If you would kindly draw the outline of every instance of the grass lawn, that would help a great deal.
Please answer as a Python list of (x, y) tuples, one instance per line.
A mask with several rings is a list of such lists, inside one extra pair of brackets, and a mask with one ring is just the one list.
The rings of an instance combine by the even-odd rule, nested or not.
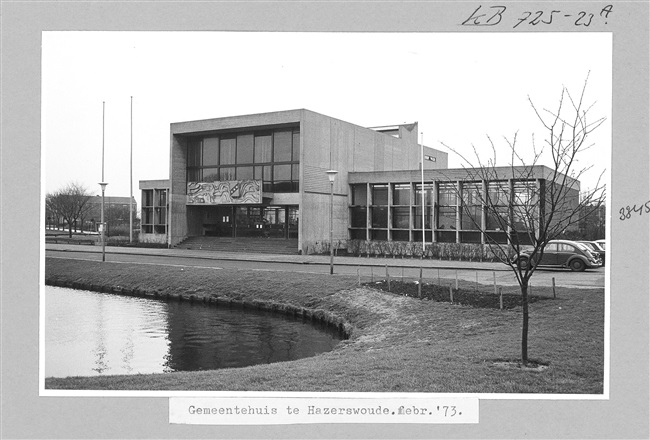
[[(520, 353), (522, 310), (517, 306), (507, 309), (475, 307), (413, 297), (380, 290), (381, 285), (358, 286), (356, 277), (298, 273), (132, 265), (47, 258), (46, 263), (46, 283), (76, 282), (82, 285), (115, 286), (156, 292), (160, 295), (173, 294), (192, 295), (199, 300), (205, 297), (218, 297), (250, 302), (269, 302), (316, 310), (345, 321), (351, 332), (351, 338), (342, 342), (331, 352), (300, 360), (232, 369), (143, 375), (46, 378), (45, 389), (140, 390), (372, 392), (518, 393), (602, 394), (603, 390), (604, 358), (604, 289), (557, 289), (557, 298), (534, 302), (530, 308), (529, 357), (548, 366), (543, 372), (498, 364), (503, 360), (518, 360)], [(550, 288), (535, 287), (535, 295), (553, 297)]]

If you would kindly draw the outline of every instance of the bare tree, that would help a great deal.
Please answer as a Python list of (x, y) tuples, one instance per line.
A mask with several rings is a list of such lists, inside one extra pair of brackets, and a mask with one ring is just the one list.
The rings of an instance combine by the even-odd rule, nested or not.
[[(523, 319), (521, 345), (521, 360), (524, 365), (528, 365), (529, 291), (530, 281), (549, 241), (559, 238), (567, 231), (577, 227), (579, 222), (601, 209), (605, 200), (605, 187), (601, 182), (604, 170), (594, 188), (580, 193), (580, 180), (592, 167), (578, 167), (578, 158), (594, 144), (587, 143), (588, 136), (604, 122), (605, 118), (590, 119), (589, 112), (594, 104), (586, 105), (584, 99), (588, 81), (588, 76), (579, 96), (573, 97), (567, 88), (563, 87), (557, 108), (539, 110), (530, 97), (529, 102), (545, 132), (544, 145), (538, 149), (533, 135), (532, 146), (532, 159), (526, 160), (519, 153), (517, 134), (511, 139), (505, 138), (510, 156), (508, 166), (497, 166), (496, 146), (488, 135), (488, 141), (492, 154), (487, 160), (482, 158), (474, 146), (473, 150), (477, 165), (472, 165), (470, 161), (456, 150), (444, 144), (448, 148), (462, 158), (467, 176), (462, 180), (482, 183), (454, 186), (463, 218), (472, 224), (472, 228), (483, 233), (486, 245), (491, 247), (495, 256), (512, 269), (520, 287), (522, 297)], [(542, 166), (543, 158), (549, 157), (548, 166)]]
[(58, 217), (63, 219), (68, 225), (69, 237), (72, 237), (72, 231), (77, 221), (85, 216), (90, 207), (89, 201), (91, 196), (83, 185), (75, 182), (71, 182), (61, 189), (52, 193), (46, 194), (46, 205), (47, 209)]

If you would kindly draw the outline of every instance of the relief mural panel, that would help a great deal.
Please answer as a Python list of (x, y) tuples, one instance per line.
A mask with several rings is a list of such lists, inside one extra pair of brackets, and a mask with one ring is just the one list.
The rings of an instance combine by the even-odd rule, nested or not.
[(238, 181), (195, 182), (188, 183), (187, 190), (187, 205), (207, 205), (230, 204), (262, 204), (262, 180), (240, 180)]

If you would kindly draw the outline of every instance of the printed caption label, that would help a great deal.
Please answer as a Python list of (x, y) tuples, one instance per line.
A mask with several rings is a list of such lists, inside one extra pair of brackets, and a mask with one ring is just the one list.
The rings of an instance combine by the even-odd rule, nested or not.
[(479, 398), (389, 398), (199, 398), (169, 398), (169, 423), (178, 424), (223, 425), (252, 425), (330, 423), (417, 423), (440, 424), (463, 424), (479, 422)]

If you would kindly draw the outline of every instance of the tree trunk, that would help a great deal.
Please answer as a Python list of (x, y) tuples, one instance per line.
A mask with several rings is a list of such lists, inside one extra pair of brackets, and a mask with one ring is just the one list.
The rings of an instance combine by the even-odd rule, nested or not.
[(523, 316), (522, 331), (521, 344), (521, 357), (523, 365), (527, 365), (528, 361), (528, 331), (529, 321), (528, 298), (528, 281), (524, 280), (521, 285), (522, 300)]
[(72, 232), (73, 222), (70, 220), (68, 220), (69, 238), (72, 238)]

